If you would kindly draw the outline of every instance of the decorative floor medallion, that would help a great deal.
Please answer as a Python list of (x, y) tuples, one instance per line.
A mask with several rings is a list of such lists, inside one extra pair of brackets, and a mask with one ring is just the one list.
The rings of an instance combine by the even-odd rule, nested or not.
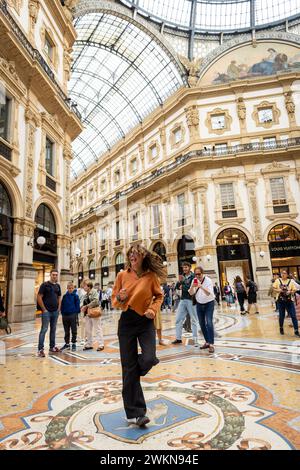
[(145, 430), (128, 424), (125, 418), (121, 394), (121, 381), (101, 381), (73, 387), (60, 391), (48, 401), (48, 411), (21, 417), (26, 428), (2, 439), (0, 445), (0, 449), (98, 449), (154, 449), (170, 449), (219, 450), (224, 449), (247, 450), (292, 449), (293, 445), (279, 432), (268, 425), (268, 419), (276, 413), (255, 404), (259, 396), (254, 388), (234, 382), (219, 380), (195, 380), (191, 381), (161, 380), (145, 381), (143, 387), (148, 407), (148, 415), (151, 420)]

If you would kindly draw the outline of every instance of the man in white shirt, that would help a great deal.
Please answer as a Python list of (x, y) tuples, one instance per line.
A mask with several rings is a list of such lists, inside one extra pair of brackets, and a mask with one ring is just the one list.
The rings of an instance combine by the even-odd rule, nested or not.
[(204, 275), (204, 269), (200, 266), (195, 268), (195, 277), (190, 289), (189, 290), (190, 295), (195, 295), (196, 301), (197, 314), (202, 332), (205, 339), (205, 344), (199, 348), (201, 349), (208, 349), (210, 353), (214, 353), (214, 335), (213, 318), (215, 299), (213, 284), (212, 280), (208, 276)]

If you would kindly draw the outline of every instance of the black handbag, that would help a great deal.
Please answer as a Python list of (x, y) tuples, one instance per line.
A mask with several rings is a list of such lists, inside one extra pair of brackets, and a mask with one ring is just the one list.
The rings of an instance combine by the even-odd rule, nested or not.
[(195, 294), (192, 295), (192, 304), (195, 305), (197, 304), (196, 295), (198, 291), (200, 288), (201, 287), (198, 287), (195, 293)]
[(5, 330), (7, 334), (10, 334), (11, 332), (11, 328), (8, 323), (7, 317), (0, 317), (0, 330)]

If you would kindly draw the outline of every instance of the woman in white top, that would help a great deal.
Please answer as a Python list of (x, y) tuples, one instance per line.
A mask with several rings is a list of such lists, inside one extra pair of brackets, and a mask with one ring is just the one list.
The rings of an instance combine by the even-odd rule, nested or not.
[(210, 353), (214, 353), (214, 335), (213, 318), (215, 298), (212, 280), (208, 276), (204, 276), (204, 269), (200, 266), (195, 268), (195, 277), (193, 282), (189, 291), (190, 295), (195, 295), (197, 312), (200, 325), (202, 331), (206, 342), (200, 349), (208, 349)]

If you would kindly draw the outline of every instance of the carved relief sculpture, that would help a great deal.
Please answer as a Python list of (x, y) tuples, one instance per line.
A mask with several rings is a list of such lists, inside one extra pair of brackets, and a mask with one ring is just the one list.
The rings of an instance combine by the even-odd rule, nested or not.
[(293, 125), (296, 123), (295, 120), (295, 104), (293, 100), (292, 93), (291, 91), (284, 93), (285, 99), (285, 103), (286, 109), (288, 113), (289, 120), (291, 125)]
[(72, 22), (75, 9), (79, 1), (80, 0), (64, 0), (64, 7), (65, 14), (68, 20)]
[(186, 121), (189, 129), (190, 135), (190, 139), (193, 140), (197, 138), (199, 138), (199, 116), (198, 109), (196, 105), (195, 105), (190, 106), (185, 108), (186, 117)]
[(247, 182), (246, 182), (248, 189), (250, 205), (251, 210), (252, 214), (252, 218), (254, 226), (254, 232), (255, 240), (258, 241), (262, 240), (261, 225), (260, 226), (259, 210), (258, 212), (259, 205), (256, 196), (256, 182), (252, 180)]
[(185, 57), (181, 55), (178, 55), (180, 61), (188, 72), (188, 83), (191, 88), (196, 87), (199, 77), (199, 73), (202, 61), (202, 59), (200, 58), (195, 59), (191, 61)]
[(242, 97), (239, 97), (237, 101), (237, 112), (241, 128), (242, 129), (246, 128), (245, 127), (246, 121), (246, 108), (244, 100)]
[(29, 0), (29, 8), (30, 28), (30, 38), (34, 43), (34, 31), (37, 20), (38, 15), (40, 6), (40, 0)]

